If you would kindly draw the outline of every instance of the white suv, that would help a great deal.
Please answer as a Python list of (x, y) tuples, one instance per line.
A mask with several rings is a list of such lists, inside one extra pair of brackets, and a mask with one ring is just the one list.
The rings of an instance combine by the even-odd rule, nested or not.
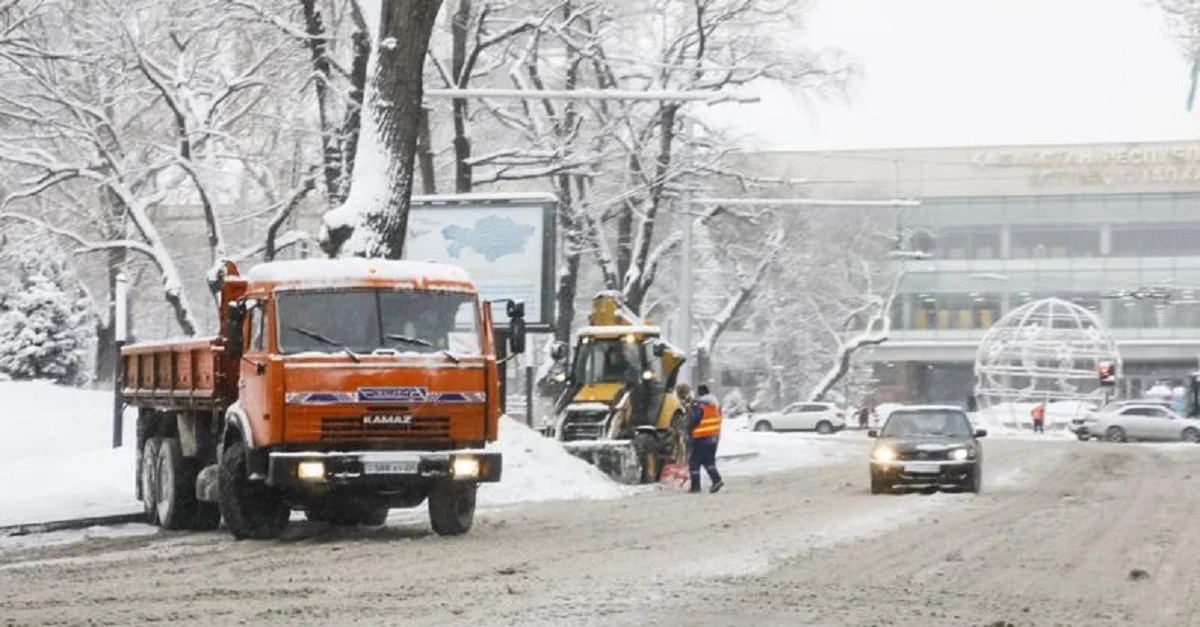
[(803, 402), (790, 405), (781, 411), (755, 415), (750, 418), (753, 431), (815, 431), (822, 434), (830, 434), (844, 429), (846, 425), (845, 412), (833, 403), (817, 402)]

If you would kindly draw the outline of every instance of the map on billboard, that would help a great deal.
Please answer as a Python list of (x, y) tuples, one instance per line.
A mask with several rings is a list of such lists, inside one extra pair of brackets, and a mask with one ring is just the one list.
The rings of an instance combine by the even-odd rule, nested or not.
[[(510, 299), (523, 301), (526, 306), (526, 321), (531, 326), (547, 326), (553, 321), (555, 236), (554, 229), (555, 196), (547, 194), (464, 194), (440, 196), (413, 196), (410, 212), (405, 257), (409, 259), (453, 264), (465, 268), (478, 285), (483, 298), (491, 300)], [(504, 323), (503, 308), (497, 307), (497, 323)]]

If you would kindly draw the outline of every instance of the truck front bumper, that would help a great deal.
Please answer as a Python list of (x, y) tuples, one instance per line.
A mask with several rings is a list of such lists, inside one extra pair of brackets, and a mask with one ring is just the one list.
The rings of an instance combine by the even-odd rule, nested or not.
[(301, 451), (269, 452), (267, 484), (278, 487), (307, 487), (312, 488), (342, 486), (382, 487), (398, 485), (427, 483), (435, 481), (499, 482), (502, 469), (502, 458), (499, 452), (476, 449), (446, 451), (360, 451), (338, 452)]

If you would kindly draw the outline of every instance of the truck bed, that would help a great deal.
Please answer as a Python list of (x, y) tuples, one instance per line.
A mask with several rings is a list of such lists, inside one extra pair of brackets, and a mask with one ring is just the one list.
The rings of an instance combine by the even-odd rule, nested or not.
[(134, 345), (122, 348), (121, 355), (124, 378), (122, 388), (123, 399), (128, 405), (169, 409), (220, 409), (227, 401), (225, 392), (230, 382), (224, 379), (222, 364), (224, 355), (215, 337), (198, 339)]

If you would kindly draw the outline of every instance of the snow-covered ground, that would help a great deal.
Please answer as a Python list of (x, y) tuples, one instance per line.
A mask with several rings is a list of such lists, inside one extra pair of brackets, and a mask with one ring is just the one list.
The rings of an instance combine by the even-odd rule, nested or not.
[(135, 421), (131, 412), (126, 415), (123, 448), (111, 449), (112, 394), (31, 382), (0, 382), (0, 426), (5, 435), (0, 440), (0, 526), (63, 519), (139, 512), (142, 506), (134, 499)]

